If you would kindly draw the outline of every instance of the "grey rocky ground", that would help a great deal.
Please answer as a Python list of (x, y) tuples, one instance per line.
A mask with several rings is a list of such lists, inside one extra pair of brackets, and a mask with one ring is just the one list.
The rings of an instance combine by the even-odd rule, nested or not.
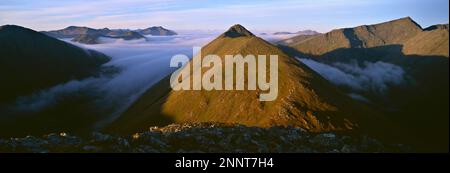
[(34, 152), (38, 153), (57, 152), (110, 152), (143, 153), (176, 152), (219, 152), (223, 153), (238, 152), (246, 153), (265, 152), (273, 152), (277, 153), (282, 152), (310, 153), (325, 152), (337, 153), (341, 152), (345, 153), (354, 152), (408, 152), (408, 147), (398, 144), (384, 144), (374, 139), (364, 135), (356, 136), (351, 136), (333, 133), (310, 133), (300, 128), (288, 127), (277, 127), (265, 128), (249, 127), (238, 125), (232, 125), (203, 123), (201, 124), (174, 124), (159, 128), (157, 127), (152, 127), (147, 131), (127, 136), (118, 136), (95, 132), (87, 137), (78, 137), (63, 132), (56, 134), (49, 134), (41, 137), (29, 136), (21, 138), (16, 138), (0, 139), (0, 152)]

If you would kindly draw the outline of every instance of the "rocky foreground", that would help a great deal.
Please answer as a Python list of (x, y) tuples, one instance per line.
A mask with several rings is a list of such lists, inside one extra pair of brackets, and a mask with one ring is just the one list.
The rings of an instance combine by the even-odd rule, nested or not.
[(86, 137), (78, 137), (62, 132), (58, 134), (49, 134), (42, 137), (29, 136), (21, 138), (0, 139), (0, 152), (32, 152), (37, 153), (60, 152), (84, 152), (88, 153), (105, 152), (148, 153), (171, 152), (223, 152), (227, 153), (232, 152), (246, 153), (263, 152), (294, 152), (307, 153), (326, 152), (337, 153), (341, 152), (345, 153), (354, 152), (407, 152), (409, 148), (399, 144), (392, 145), (390, 144), (384, 144), (375, 139), (364, 136), (350, 136), (331, 133), (310, 133), (300, 128), (288, 127), (282, 127), (262, 128), (220, 124), (203, 123), (201, 124), (173, 124), (162, 128), (156, 127), (152, 127), (147, 131), (129, 136), (118, 136), (94, 132)]

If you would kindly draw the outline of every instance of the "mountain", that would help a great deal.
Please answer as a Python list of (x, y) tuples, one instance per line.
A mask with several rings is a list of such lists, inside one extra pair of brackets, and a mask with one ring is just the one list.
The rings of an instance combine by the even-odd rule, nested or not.
[(300, 62), (284, 53), (277, 47), (256, 36), (240, 25), (235, 25), (201, 49), (201, 55), (216, 54), (223, 60), (225, 55), (234, 55), (238, 54), (247, 55), (278, 55), (279, 72), (278, 97), (275, 101), (261, 102), (258, 98), (262, 90), (226, 90), (213, 90), (209, 91), (203, 90), (186, 90), (176, 91), (171, 89), (169, 83), (169, 76), (149, 89), (124, 113), (105, 129), (121, 133), (130, 133), (137, 130), (142, 130), (155, 125), (164, 125), (175, 122), (207, 122), (236, 123), (251, 126), (265, 127), (278, 126), (292, 126), (301, 127), (309, 131), (316, 132), (329, 131), (376, 130), (378, 128), (368, 128), (372, 123), (380, 127), (384, 125), (375, 112), (349, 98), (316, 73)]
[(305, 57), (314, 57), (326, 62), (337, 61), (347, 61), (355, 59), (359, 61), (373, 61), (380, 60), (402, 64), (408, 62), (398, 62), (401, 61), (410, 61), (399, 58), (410, 55), (427, 56), (436, 56), (449, 57), (448, 44), (449, 46), (449, 33), (448, 24), (434, 25), (424, 29), (409, 17), (399, 19), (372, 25), (364, 25), (353, 28), (336, 29), (324, 34), (320, 34), (309, 36), (302, 35), (277, 42), (285, 49), (285, 51), (294, 56)]
[(424, 29), (424, 30), (408, 40), (403, 44), (403, 53), (407, 55), (424, 55), (431, 56), (429, 55), (442, 56), (449, 57), (449, 25), (448, 24), (444, 25), (434, 25)]
[(125, 32), (118, 36), (108, 36), (112, 38), (117, 38), (127, 40), (141, 39), (145, 38), (145, 37), (137, 32), (133, 31), (129, 31)]
[(327, 33), (313, 37), (313, 38), (290, 43), (289, 46), (305, 54), (315, 56), (319, 56), (337, 49), (348, 48), (370, 48), (388, 45), (402, 44), (407, 40), (422, 32), (422, 28), (410, 18), (406, 17), (391, 21), (373, 25), (364, 25), (353, 28), (349, 28), (337, 29)]
[(105, 30), (99, 30), (91, 28), (85, 27), (74, 26), (70, 26), (60, 30), (46, 31), (41, 32), (52, 37), (59, 38), (72, 38), (80, 35), (97, 34), (102, 34), (102, 32), (100, 32)]
[(104, 32), (103, 33), (104, 35), (112, 37), (117, 37), (122, 35), (126, 33), (132, 31), (129, 29), (114, 29), (110, 30), (108, 29)]
[(286, 39), (276, 42), (276, 44), (283, 45), (291, 45), (297, 43), (299, 43), (312, 38), (321, 34), (321, 33), (311, 30), (302, 30), (304, 31), (299, 31), (295, 34), (298, 35), (287, 39)]
[[(401, 68), (404, 72), (403, 78), (407, 81), (398, 86), (390, 86), (386, 92), (382, 94), (370, 91), (357, 91), (361, 95), (368, 99), (372, 108), (380, 111), (405, 131), (402, 136), (421, 151), (432, 152), (448, 151), (449, 136), (448, 131), (449, 111), (448, 106), (449, 96), (449, 34), (448, 25), (435, 25), (424, 29), (409, 17), (372, 25), (365, 25), (352, 28), (337, 29), (327, 33), (314, 36), (309, 38), (291, 39), (284, 40), (279, 46), (289, 55), (304, 58), (312, 58), (316, 61), (330, 65), (338, 63), (357, 63), (362, 66), (367, 62), (381, 62), (393, 64)], [(339, 87), (344, 90), (356, 91), (344, 87)]]
[(99, 38), (103, 35), (99, 34), (80, 34), (82, 35), (78, 35), (74, 37), (71, 41), (77, 42), (85, 44), (99, 44)]
[(448, 30), (449, 30), (449, 24), (436, 24), (438, 25), (433, 25), (429, 27), (424, 29), (425, 31), (429, 31), (437, 29)]
[(254, 37), (256, 36), (245, 28), (240, 25), (236, 24), (238, 25), (234, 25), (231, 27), (218, 38), (214, 39), (217, 40), (219, 40), (221, 38), (230, 38), (247, 37)]
[(115, 29), (111, 30), (107, 28), (101, 29), (94, 29), (86, 27), (71, 26), (61, 30), (49, 31), (45, 31), (41, 33), (43, 33), (56, 38), (72, 38), (72, 41), (81, 43), (86, 44), (98, 44), (100, 43), (98, 39), (101, 37), (120, 39), (128, 40), (141, 39), (145, 37), (136, 31), (125, 29)]
[(99, 29), (88, 28), (88, 27), (69, 26), (69, 27), (60, 30), (48, 31), (43, 31), (44, 34), (57, 38), (72, 38), (72, 42), (73, 41), (85, 44), (98, 44), (100, 43), (98, 39), (101, 37), (120, 39), (129, 40), (139, 39), (146, 38), (142, 35), (164, 36), (177, 35), (177, 33), (173, 31), (164, 28), (160, 26), (150, 27), (146, 29), (139, 29), (135, 30), (125, 29), (113, 29), (111, 30), (107, 28)]
[(316, 35), (299, 35), (286, 39), (276, 42), (277, 44), (282, 45), (290, 45), (295, 43), (299, 43), (309, 39), (313, 38), (318, 35), (320, 35), (318, 34)]
[(303, 35), (314, 35), (321, 34), (319, 32), (311, 30), (304, 30), (296, 32), (296, 34)]
[(161, 36), (166, 36), (177, 35), (177, 33), (171, 30), (169, 30), (160, 26), (155, 26), (140, 30), (137, 30), (135, 31), (143, 35)]
[(0, 27), (0, 76), (3, 80), (0, 90), (0, 103), (11, 100), (19, 96), (23, 96), (60, 83), (89, 76), (95, 74), (99, 69), (101, 65), (109, 61), (109, 57), (101, 53), (91, 50), (86, 50), (60, 40), (49, 37), (43, 34), (23, 27), (12, 25), (5, 25)]

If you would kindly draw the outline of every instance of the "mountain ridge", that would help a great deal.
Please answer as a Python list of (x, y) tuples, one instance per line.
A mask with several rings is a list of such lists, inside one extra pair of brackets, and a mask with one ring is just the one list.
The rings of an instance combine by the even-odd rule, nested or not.
[(178, 34), (176, 32), (165, 28), (161, 26), (154, 26), (144, 29), (140, 30), (142, 29), (134, 30), (143, 35), (163, 36), (167, 36), (176, 35)]
[(72, 42), (73, 41), (86, 44), (100, 44), (98, 38), (102, 37), (120, 39), (128, 40), (141, 39), (146, 37), (143, 35), (163, 36), (168, 36), (177, 35), (177, 33), (173, 31), (164, 28), (160, 26), (151, 27), (144, 29), (131, 30), (129, 29), (108, 29), (110, 28), (95, 29), (83, 26), (70, 26), (60, 30), (44, 31), (41, 32), (45, 34), (51, 36), (55, 38), (72, 38)]
[(419, 25), (409, 17), (403, 18), (371, 25), (363, 25), (352, 28), (347, 28), (335, 29), (327, 33), (310, 38), (306, 40), (300, 40), (300, 42), (295, 42), (287, 44), (289, 46), (294, 48), (302, 53), (314, 56), (319, 56), (331, 51), (343, 48), (369, 48), (387, 45), (400, 44), (419, 33), (423, 30), (420, 25)]

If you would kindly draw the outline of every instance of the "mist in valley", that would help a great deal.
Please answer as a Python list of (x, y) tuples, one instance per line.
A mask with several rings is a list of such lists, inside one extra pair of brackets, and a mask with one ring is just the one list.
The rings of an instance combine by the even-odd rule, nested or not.
[(391, 87), (400, 86), (405, 84), (409, 84), (409, 78), (410, 78), (402, 67), (391, 63), (381, 61), (373, 62), (364, 61), (363, 63), (352, 62), (346, 63), (340, 62), (336, 62), (329, 64), (324, 63), (308, 58), (296, 58), (300, 61), (329, 81), (335, 85), (344, 88), (349, 92), (348, 96), (358, 101), (369, 104), (370, 100), (364, 97), (363, 94), (371, 93), (381, 97), (387, 94), (387, 93)]
[[(186, 31), (174, 36), (148, 36), (144, 39), (132, 40), (127, 41), (120, 39), (100, 38), (100, 44), (90, 45), (73, 42), (68, 39), (63, 40), (86, 49), (92, 49), (104, 53), (113, 59), (102, 66), (107, 72), (98, 76), (86, 78), (81, 80), (74, 80), (54, 86), (27, 96), (20, 97), (6, 109), (6, 116), (10, 115), (10, 117), (27, 115), (28, 116), (37, 116), (48, 113), (47, 110), (57, 109), (60, 114), (69, 114), (72, 112), (80, 112), (89, 116), (95, 116), (96, 122), (93, 128), (98, 129), (113, 121), (117, 117), (142, 94), (150, 87), (169, 74), (176, 69), (169, 66), (171, 57), (178, 54), (182, 54), (191, 57), (193, 53), (192, 47), (202, 46), (219, 35), (215, 32), (206, 32)], [(66, 103), (72, 103), (74, 97), (84, 97), (79, 101), (75, 101), (76, 104), (89, 106), (83, 106), (73, 105), (67, 109)]]

